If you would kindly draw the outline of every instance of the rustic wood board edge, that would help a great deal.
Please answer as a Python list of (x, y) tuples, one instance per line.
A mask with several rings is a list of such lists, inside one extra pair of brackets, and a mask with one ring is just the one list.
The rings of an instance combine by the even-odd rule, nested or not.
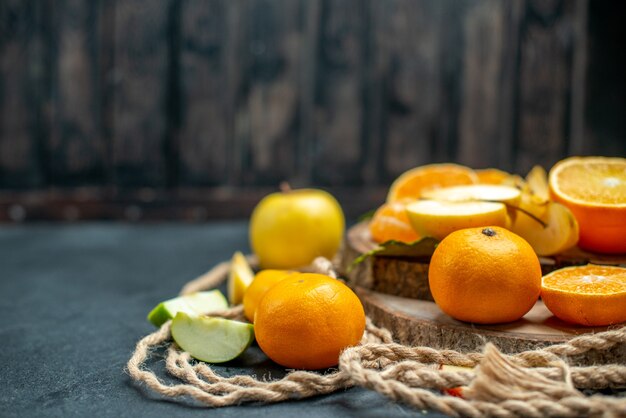
[[(501, 326), (509, 329), (498, 332), (497, 327), (478, 326), (444, 318), (445, 314), (439, 311), (434, 302), (413, 300), (385, 294), (355, 286), (355, 291), (361, 300), (366, 313), (376, 325), (389, 329), (395, 341), (409, 346), (426, 346), (438, 349), (449, 349), (465, 352), (481, 351), (487, 342), (493, 343), (502, 351), (508, 354), (537, 349), (567, 341), (571, 337), (585, 333), (594, 333), (610, 329), (615, 327), (597, 327), (585, 329), (581, 327), (571, 327), (569, 332), (565, 331), (559, 332), (559, 329), (565, 329), (569, 326), (555, 318), (549, 318), (545, 323), (541, 321), (533, 324), (531, 319)], [(626, 345), (617, 345), (606, 351), (592, 350), (581, 355), (573, 356), (569, 360), (572, 365), (586, 365), (616, 363), (622, 364), (626, 363)], [(539, 301), (528, 316), (535, 318), (544, 318), (546, 309)], [(406, 306), (399, 310), (397, 302)]]

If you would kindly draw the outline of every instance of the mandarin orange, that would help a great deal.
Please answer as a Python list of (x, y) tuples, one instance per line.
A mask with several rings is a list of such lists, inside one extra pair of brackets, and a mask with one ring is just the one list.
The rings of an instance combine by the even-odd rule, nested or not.
[(291, 368), (316, 370), (337, 365), (340, 353), (344, 349), (359, 343), (363, 335), (365, 327), (365, 314), (361, 302), (351, 289), (340, 281), (321, 274), (303, 273), (293, 275), (277, 283), (263, 296), (257, 308), (255, 316), (255, 336), (260, 347), (267, 356), (280, 365)]
[(495, 226), (463, 229), (452, 233), (442, 240), (433, 254), (429, 268), (429, 284), (433, 298), (442, 311), (456, 319), (463, 321), (484, 324), (511, 322), (520, 318), (530, 310), (538, 299), (541, 287), (541, 269), (539, 261), (532, 247), (523, 238), (503, 228)]
[(245, 292), (243, 298), (244, 315), (250, 322), (254, 322), (254, 317), (258, 304), (267, 291), (277, 283), (295, 273), (295, 271), (284, 270), (266, 269), (267, 270), (262, 270), (255, 275), (253, 280)]

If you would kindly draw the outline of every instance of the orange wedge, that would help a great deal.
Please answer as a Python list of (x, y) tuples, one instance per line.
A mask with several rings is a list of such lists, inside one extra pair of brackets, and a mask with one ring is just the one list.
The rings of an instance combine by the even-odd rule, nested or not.
[(622, 158), (596, 157), (571, 157), (557, 163), (551, 170), (549, 174), (549, 186), (552, 197), (569, 208), (579, 222), (580, 234), (579, 246), (592, 251), (606, 253), (626, 253), (626, 159)]
[(406, 200), (412, 200), (420, 198), (423, 192), (427, 190), (451, 186), (473, 184), (478, 183), (478, 177), (472, 169), (464, 166), (448, 163), (443, 164), (434, 164), (422, 166), (409, 170), (398, 177), (391, 185), (387, 198), (387, 202), (392, 202)]
[(412, 226), (406, 213), (406, 205), (401, 202), (384, 203), (375, 213), (369, 224), (369, 228), (372, 238), (375, 242), (382, 243), (391, 240), (395, 240), (407, 243), (413, 242), (419, 239), (419, 235), (414, 231)]
[(523, 178), (518, 175), (509, 173), (495, 168), (487, 168), (485, 169), (479, 169), (475, 170), (479, 180), (479, 183), (482, 184), (503, 185), (520, 188), (520, 189), (524, 186), (525, 182)]
[(475, 171), (481, 184), (490, 184), (497, 185), (501, 184), (507, 180), (511, 175), (504, 171), (498, 169), (492, 168), (485, 169), (479, 169)]
[(626, 268), (613, 266), (588, 265), (569, 267), (557, 270), (543, 277), (542, 284), (541, 297), (547, 308), (557, 317), (568, 322), (589, 326), (603, 326), (622, 323), (626, 321)]

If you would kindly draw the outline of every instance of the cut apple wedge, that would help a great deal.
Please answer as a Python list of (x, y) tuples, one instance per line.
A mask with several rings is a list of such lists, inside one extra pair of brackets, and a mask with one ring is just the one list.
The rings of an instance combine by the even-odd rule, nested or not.
[(548, 177), (546, 170), (542, 167), (537, 165), (533, 167), (526, 177), (526, 183), (523, 189), (525, 192), (530, 193), (533, 203), (540, 205), (543, 204), (547, 204), (550, 200)]
[(231, 260), (227, 286), (228, 290), (228, 300), (233, 305), (239, 304), (242, 302), (245, 292), (254, 279), (254, 274), (246, 259), (241, 252), (235, 252)]
[(480, 184), (478, 185), (470, 185), (449, 187), (431, 190), (423, 193), (423, 197), (428, 199), (460, 202), (467, 201), (477, 201), (500, 202), (515, 206), (520, 202), (521, 192), (516, 188), (508, 186), (496, 185)]
[(179, 346), (193, 357), (199, 360), (211, 363), (220, 363), (232, 360), (245, 351), (254, 339), (253, 324), (220, 318), (201, 316), (190, 316), (180, 311), (172, 321), (171, 330), (172, 337)]
[(459, 202), (472, 201), (501, 202), (507, 205), (507, 212), (509, 219), (507, 226), (514, 222), (517, 215), (515, 208), (519, 206), (521, 198), (521, 194), (520, 190), (514, 187), (502, 185), (479, 184), (475, 185), (457, 186), (438, 189), (424, 193), (424, 197), (430, 199)]
[(525, 204), (522, 208), (534, 215), (546, 224), (545, 227), (536, 220), (532, 218), (525, 213), (520, 211), (510, 230), (528, 241), (538, 255), (543, 256), (558, 254), (576, 245), (579, 237), (579, 230), (578, 223), (571, 211), (567, 207), (555, 202), (550, 202), (545, 205), (539, 205)]
[(489, 226), (496, 226), (505, 227), (507, 223), (507, 213), (506, 206), (502, 203), (498, 203), (477, 201), (455, 202), (432, 200), (420, 200), (407, 205), (406, 211), (412, 226), (421, 237), (432, 237), (441, 240), (454, 231), (466, 228)]
[(193, 315), (198, 315), (216, 311), (223, 310), (228, 308), (228, 302), (222, 293), (218, 290), (211, 290), (213, 291), (198, 292), (170, 299), (160, 303), (149, 313), (147, 319), (156, 326), (159, 327), (168, 320), (174, 318), (178, 312), (183, 312)]

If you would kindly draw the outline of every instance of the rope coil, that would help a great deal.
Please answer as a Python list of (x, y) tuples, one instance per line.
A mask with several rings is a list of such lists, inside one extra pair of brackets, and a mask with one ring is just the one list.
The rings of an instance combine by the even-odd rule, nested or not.
[[(325, 394), (355, 386), (360, 386), (377, 392), (391, 399), (416, 408), (437, 410), (452, 416), (542, 417), (547, 416), (569, 417), (588, 416), (626, 417), (626, 399), (602, 395), (586, 396), (577, 389), (614, 389), (626, 387), (626, 366), (617, 364), (570, 367), (566, 361), (567, 357), (583, 354), (590, 350), (607, 350), (626, 343), (626, 327), (595, 334), (577, 336), (566, 342), (541, 349), (510, 355), (503, 354), (493, 345), (488, 342), (483, 353), (463, 353), (452, 350), (439, 350), (428, 347), (411, 347), (394, 343), (388, 330), (376, 327), (367, 317), (366, 330), (360, 345), (346, 349), (339, 358), (338, 370), (327, 374), (305, 371), (292, 371), (280, 380), (266, 381), (245, 375), (226, 377), (216, 374), (209, 364), (195, 361), (172, 341), (169, 320), (158, 330), (140, 339), (127, 365), (130, 376), (160, 395), (171, 398), (190, 397), (209, 407), (218, 407), (250, 402), (270, 403)], [(180, 294), (185, 294), (216, 287), (225, 279), (230, 263), (222, 262), (204, 275), (186, 284)], [(183, 383), (166, 384), (153, 372), (144, 367), (154, 349), (167, 346), (166, 371)], [(329, 260), (317, 259), (309, 270), (335, 274)], [(233, 319), (243, 319), (241, 305), (212, 315)], [(466, 399), (444, 395), (439, 390), (467, 385), (463, 393)], [(469, 367), (476, 367), (475, 372), (437, 370), (441, 364)], [(249, 257), (250, 264), (256, 264), (256, 259)]]

